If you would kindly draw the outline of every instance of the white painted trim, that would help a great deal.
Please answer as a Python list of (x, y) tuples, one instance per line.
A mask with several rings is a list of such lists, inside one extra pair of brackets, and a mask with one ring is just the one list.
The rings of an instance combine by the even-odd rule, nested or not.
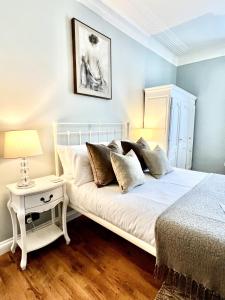
[(144, 46), (163, 58), (175, 66), (179, 66), (211, 59), (219, 57), (225, 56), (225, 48), (223, 45), (219, 47), (212, 49), (207, 48), (199, 51), (187, 51), (188, 48), (187, 45), (183, 44), (173, 32), (169, 28), (163, 32), (166, 38), (173, 42), (176, 38), (177, 42), (173, 45), (179, 45), (180, 54), (186, 50), (188, 54), (177, 55), (172, 52), (157, 39), (151, 36), (138, 26), (130, 19), (114, 11), (107, 6), (99, 0), (76, 0), (100, 16), (115, 27), (129, 36)]
[(225, 46), (221, 47), (219, 47), (215, 49), (207, 49), (207, 48), (203, 50), (189, 53), (190, 54), (183, 55), (179, 57), (178, 56), (177, 66), (180, 66), (188, 64), (195, 63), (216, 58), (225, 56)]
[(68, 211), (67, 214), (67, 223), (79, 217), (80, 215), (80, 213), (76, 211), (72, 210), (70, 211)]
[(85, 211), (80, 208), (77, 207), (70, 202), (69, 205), (72, 208), (83, 215), (84, 215), (92, 220), (106, 228), (125, 239), (132, 243), (143, 250), (150, 254), (154, 256), (156, 256), (156, 248), (152, 246), (148, 243), (140, 239), (139, 239), (132, 235), (109, 222), (89, 212)]
[(8, 250), (9, 252), (13, 241), (13, 239), (11, 238), (8, 239), (1, 242), (0, 243), (0, 255), (2, 255), (8, 252)]
[(152, 51), (166, 60), (170, 63), (176, 66), (177, 64), (177, 57), (170, 50), (148, 34), (135, 24), (129, 19), (119, 15), (101, 2), (97, 0), (76, 0), (100, 16), (105, 20), (141, 44)]
[[(194, 101), (198, 100), (196, 96), (181, 88), (174, 84), (170, 84), (168, 85), (164, 85), (148, 88), (144, 89), (145, 93), (150, 92), (162, 92), (163, 90), (167, 92), (169, 91), (167, 90), (171, 91), (173, 90), (183, 94), (189, 97)], [(155, 99), (155, 96), (154, 97)]]
[[(6, 253), (11, 250), (10, 249), (13, 241), (13, 238), (10, 238), (1, 242), (0, 243), (0, 255), (2, 255)], [(80, 213), (77, 212), (73, 210), (67, 212), (67, 222), (69, 222), (74, 219), (80, 216)], [(43, 223), (37, 226), (36, 227), (37, 230), (43, 228), (52, 224), (52, 221), (50, 220), (48, 221)], [(58, 217), (55, 219), (57, 223), (59, 221)], [(18, 235), (18, 239), (20, 236), (21, 235)], [(31, 231), (31, 229), (28, 231), (27, 232)]]

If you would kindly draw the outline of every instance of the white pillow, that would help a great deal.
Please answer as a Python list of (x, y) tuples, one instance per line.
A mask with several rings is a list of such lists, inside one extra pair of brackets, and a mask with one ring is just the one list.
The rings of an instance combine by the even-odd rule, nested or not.
[(74, 169), (73, 167), (74, 173), (74, 183), (76, 186), (80, 186), (84, 184), (89, 182), (94, 181), (94, 179), (90, 163), (87, 151), (86, 152), (78, 154), (76, 154), (75, 158)]
[(69, 178), (74, 178), (74, 169), (76, 161), (76, 156), (83, 153), (87, 153), (86, 145), (74, 145), (70, 146), (66, 145), (58, 145), (57, 147), (57, 151), (63, 168), (63, 172), (66, 177)]
[[(63, 173), (66, 179), (74, 179), (74, 181), (75, 185), (79, 186), (86, 183), (90, 182), (94, 180), (92, 171), (88, 155), (86, 144), (81, 144), (83, 145), (59, 145), (57, 146), (57, 150), (63, 169)], [(115, 141), (115, 142), (121, 150), (122, 152), (122, 149), (120, 141)], [(108, 146), (109, 142), (102, 142), (99, 144), (104, 144)]]
[(57, 146), (57, 152), (59, 156), (63, 170), (63, 175), (68, 178), (72, 178), (72, 166), (73, 160), (71, 156), (71, 151), (70, 146), (58, 145)]
[(112, 165), (117, 180), (122, 191), (122, 193), (126, 193), (128, 192), (135, 187), (139, 185), (142, 185), (145, 181), (145, 177), (141, 167), (141, 165), (136, 155), (133, 150), (131, 150), (125, 155), (124, 155), (113, 152), (110, 153)]

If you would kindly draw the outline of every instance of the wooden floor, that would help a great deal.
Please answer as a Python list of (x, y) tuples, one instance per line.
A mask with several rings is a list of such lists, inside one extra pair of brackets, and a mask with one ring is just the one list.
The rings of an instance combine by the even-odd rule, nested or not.
[(8, 253), (0, 257), (0, 300), (11, 299), (11, 300), (36, 299), (49, 299), (56, 300), (61, 299), (65, 300), (70, 299), (105, 299), (109, 300), (118, 299), (146, 299), (150, 300), (154, 298), (160, 285), (153, 278), (153, 274), (155, 258), (128, 242), (85, 217), (81, 217), (68, 223), (68, 231), (71, 238), (71, 242), (69, 246), (66, 245), (63, 237), (46, 247), (34, 252), (28, 254), (28, 266), (26, 271), (19, 270), (20, 252), (18, 248), (15, 254)]

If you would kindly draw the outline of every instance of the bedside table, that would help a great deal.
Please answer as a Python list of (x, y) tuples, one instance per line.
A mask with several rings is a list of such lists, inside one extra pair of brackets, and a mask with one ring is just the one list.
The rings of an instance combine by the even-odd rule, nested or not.
[[(56, 176), (47, 176), (45, 177), (35, 179), (35, 186), (25, 189), (17, 188), (16, 184), (10, 184), (6, 186), (10, 193), (10, 199), (8, 202), (8, 209), (9, 209), (12, 221), (13, 233), (13, 242), (11, 250), (14, 254), (17, 245), (21, 248), (22, 252), (21, 262), (20, 265), (22, 270), (26, 270), (27, 260), (27, 253), (43, 247), (54, 241), (61, 236), (64, 235), (67, 245), (70, 241), (67, 231), (66, 215), (67, 211), (67, 207), (69, 200), (66, 193), (65, 181), (54, 182), (50, 179), (56, 178)], [(26, 232), (25, 217), (27, 214), (36, 212), (39, 213), (43, 212), (51, 210), (51, 224), (35, 230)], [(57, 205), (59, 209), (59, 220), (62, 219), (62, 229), (55, 224), (55, 209)], [(17, 218), (19, 224), (21, 236), (18, 239)], [(62, 203), (62, 211), (61, 207), (60, 203)]]

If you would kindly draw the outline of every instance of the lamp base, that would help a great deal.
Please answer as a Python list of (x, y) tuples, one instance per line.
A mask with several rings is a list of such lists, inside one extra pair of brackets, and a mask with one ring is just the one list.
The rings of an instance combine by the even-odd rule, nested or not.
[(23, 182), (21, 181), (17, 183), (17, 188), (22, 189), (27, 189), (32, 187), (35, 186), (35, 181)]
[(17, 184), (17, 188), (24, 189), (33, 187), (35, 184), (35, 182), (30, 179), (29, 174), (29, 170), (28, 163), (26, 158), (22, 158), (21, 161), (21, 170), (20, 168), (21, 177), (20, 181)]

